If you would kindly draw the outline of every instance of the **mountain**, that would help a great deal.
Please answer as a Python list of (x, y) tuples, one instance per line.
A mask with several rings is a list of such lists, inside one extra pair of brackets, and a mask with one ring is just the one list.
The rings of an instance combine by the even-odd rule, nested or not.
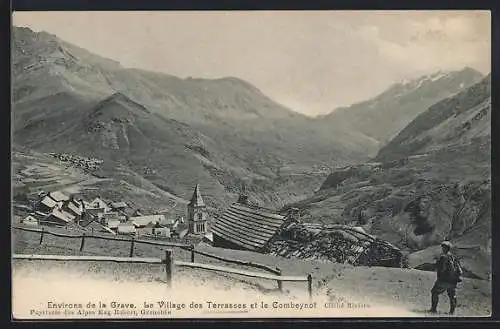
[(489, 75), (476, 84), (427, 108), (383, 148), (371, 162), (341, 168), (331, 173), (314, 196), (287, 206), (300, 208), (304, 222), (348, 224), (361, 227), (366, 231), (392, 243), (409, 253), (409, 262), (414, 267), (426, 269), (434, 262), (433, 258), (439, 250), (439, 242), (445, 239), (452, 240), (469, 276), (487, 278), (491, 271), (491, 135), (491, 79)]
[(482, 154), (489, 156), (489, 152), (483, 152), (472, 149), (472, 145), (483, 146), (485, 149), (489, 147), (491, 140), (490, 126), (491, 122), (491, 74), (478, 83), (452, 97), (435, 104), (418, 116), (392, 140), (379, 151), (375, 161), (390, 161), (403, 156), (408, 156), (426, 153), (431, 151), (435, 152), (439, 151), (448, 152), (453, 149), (462, 154), (462, 161), (465, 154), (473, 153), (471, 159), (480, 163), (490, 161), (482, 157), (476, 158)]
[[(100, 158), (104, 161), (100, 175), (108, 177), (118, 176), (129, 184), (145, 180), (180, 198), (187, 199), (198, 182), (214, 207), (230, 201), (243, 184), (256, 201), (271, 206), (279, 206), (306, 196), (326, 176), (325, 172), (314, 168), (330, 167), (335, 163), (355, 163), (376, 155), (378, 144), (363, 133), (352, 133), (346, 129), (333, 129), (276, 103), (251, 84), (233, 77), (214, 79), (183, 79), (165, 74), (125, 68), (118, 62), (100, 57), (45, 32), (36, 33), (27, 28), (16, 28), (12, 30), (13, 121), (13, 142), (40, 152), (60, 152)], [(128, 172), (125, 178), (118, 175), (124, 170)]]
[(383, 145), (394, 137), (408, 124), (428, 107), (466, 88), (479, 81), (484, 76), (471, 68), (465, 68), (458, 71), (438, 72), (412, 80), (407, 80), (393, 85), (375, 98), (346, 107), (337, 109), (322, 118), (333, 126), (331, 127), (347, 126), (355, 132), (362, 132), (378, 141)]

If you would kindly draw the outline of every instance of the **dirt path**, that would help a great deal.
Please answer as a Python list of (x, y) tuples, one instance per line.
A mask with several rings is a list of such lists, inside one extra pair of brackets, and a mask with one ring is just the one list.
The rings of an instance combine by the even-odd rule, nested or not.
[[(165, 283), (161, 266), (116, 264), (48, 262), (15, 260), (14, 264), (13, 277), (13, 304), (14, 316), (21, 318), (82, 318), (152, 317), (157, 318), (262, 317), (355, 317), (388, 315), (393, 316), (417, 316), (417, 314), (392, 306), (368, 304), (364, 305), (352, 298), (346, 297), (342, 304), (331, 301), (318, 290), (311, 301), (303, 289), (290, 289), (284, 294), (277, 289), (256, 285), (240, 279), (203, 271), (177, 269), (173, 278), (173, 288), (169, 289)], [(133, 309), (112, 308), (112, 302), (119, 304), (135, 304)], [(105, 309), (85, 307), (89, 304), (103, 303), (109, 306)], [(64, 309), (49, 307), (60, 304), (74, 305)], [(73, 306), (81, 303), (81, 308)], [(184, 307), (172, 306), (184, 304)]]

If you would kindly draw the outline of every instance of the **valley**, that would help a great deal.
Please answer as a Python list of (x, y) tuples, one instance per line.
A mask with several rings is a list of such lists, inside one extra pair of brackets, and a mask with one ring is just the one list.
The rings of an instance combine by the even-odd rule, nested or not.
[[(412, 81), (397, 83), (378, 96), (320, 117), (308, 117), (278, 104), (250, 83), (234, 77), (214, 79), (187, 78), (123, 67), (120, 63), (98, 56), (47, 33), (15, 27), (13, 33), (12, 173), (14, 222), (27, 214), (27, 200), (41, 191), (60, 191), (90, 199), (123, 200), (132, 208), (150, 213), (163, 212), (175, 219), (184, 215), (195, 186), (200, 186), (212, 223), (245, 191), (251, 202), (283, 213), (292, 208), (298, 209), (300, 221), (318, 227), (339, 224), (360, 228), (365, 232), (395, 246), (405, 254), (409, 268), (431, 271), (439, 243), (446, 238), (454, 244), (468, 280), (491, 280), (491, 78), (470, 68), (427, 75)], [(427, 273), (405, 272), (403, 280), (430, 280)], [(373, 271), (385, 278), (402, 269), (377, 269)], [(356, 271), (339, 267), (331, 270), (343, 277)], [(280, 258), (279, 262), (304, 262), (288, 254), (292, 260)], [(372, 270), (363, 268), (358, 275), (362, 279)], [(253, 254), (247, 257), (271, 257)], [(278, 258), (267, 258), (272, 263)]]

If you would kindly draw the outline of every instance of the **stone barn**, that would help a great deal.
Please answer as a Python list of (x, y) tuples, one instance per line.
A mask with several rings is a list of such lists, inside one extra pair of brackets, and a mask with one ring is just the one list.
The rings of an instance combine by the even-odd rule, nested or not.
[(284, 257), (290, 257), (313, 260), (321, 260), (363, 266), (403, 267), (403, 255), (400, 249), (386, 241), (380, 239), (363, 231), (361, 228), (344, 225), (329, 225), (293, 223), (283, 230), (279, 236), (274, 239), (271, 245), (271, 254)]

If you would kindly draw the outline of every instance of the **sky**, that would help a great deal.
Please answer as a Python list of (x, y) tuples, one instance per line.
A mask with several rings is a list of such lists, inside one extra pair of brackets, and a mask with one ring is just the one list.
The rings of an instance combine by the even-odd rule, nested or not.
[(13, 18), (14, 26), (25, 26), (37, 31), (45, 31), (99, 55), (119, 61), (123, 66), (167, 73), (181, 77), (215, 78), (233, 76), (250, 82), (271, 98), (298, 112), (312, 116), (328, 113), (338, 107), (345, 106), (374, 97), (396, 82), (443, 70), (456, 70), (469, 66), (487, 75), (491, 69), (491, 17), (489, 11), (300, 11), (274, 12), (270, 11), (236, 12), (139, 12), (15, 12)]

